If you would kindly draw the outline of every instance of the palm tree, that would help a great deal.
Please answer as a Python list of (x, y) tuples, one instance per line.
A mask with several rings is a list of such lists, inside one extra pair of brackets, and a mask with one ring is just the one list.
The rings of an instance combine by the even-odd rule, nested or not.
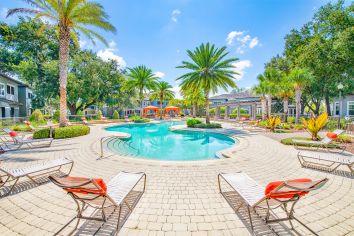
[(143, 113), (143, 109), (144, 93), (148, 93), (147, 92), (155, 89), (157, 85), (158, 81), (159, 78), (155, 76), (152, 72), (152, 70), (148, 68), (144, 65), (140, 65), (132, 68), (128, 68), (128, 83), (130, 88), (135, 88), (138, 92), (138, 99), (141, 106), (141, 110), (140, 112), (141, 116)]
[(267, 89), (267, 93), (266, 97), (267, 99), (268, 117), (272, 116), (271, 115), (272, 96), (275, 96), (276, 94), (278, 85), (280, 81), (280, 73), (277, 69), (270, 67), (266, 69), (264, 73), (264, 78), (262, 82), (263, 84)]
[(156, 87), (152, 94), (151, 94), (150, 98), (154, 100), (158, 100), (160, 103), (160, 119), (162, 119), (162, 116), (163, 102), (167, 100), (173, 99), (175, 95), (174, 96), (174, 92), (171, 90), (172, 86), (169, 83), (164, 81), (159, 81), (161, 82), (158, 82)]
[(260, 81), (260, 83), (252, 88), (252, 90), (255, 94), (260, 96), (262, 111), (262, 120), (264, 120), (266, 119), (268, 115), (266, 96), (267, 94), (267, 87), (266, 87), (263, 82), (262, 84), (263, 76), (264, 75), (260, 75), (256, 78)]
[(289, 74), (289, 79), (293, 85), (295, 90), (295, 95), (296, 115), (296, 123), (300, 122), (301, 105), (301, 101), (302, 91), (303, 89), (312, 77), (312, 75), (308, 69), (298, 68), (294, 68), (296, 69), (291, 70)]
[(277, 92), (276, 90), (277, 97), (283, 99), (284, 113), (285, 122), (287, 120), (288, 112), (289, 97), (293, 96), (294, 92), (293, 93), (293, 88), (292, 84), (287, 77), (284, 76), (276, 88)]
[(115, 27), (108, 22), (108, 16), (104, 11), (102, 6), (95, 2), (80, 0), (22, 0), (25, 2), (33, 6), (33, 9), (25, 8), (18, 8), (10, 9), (7, 14), (7, 17), (19, 13), (33, 14), (35, 19), (43, 18), (45, 19), (49, 19), (56, 27), (59, 37), (59, 80), (60, 102), (60, 126), (66, 126), (67, 105), (66, 96), (67, 92), (66, 88), (67, 84), (67, 79), (70, 38), (78, 46), (78, 31), (85, 35), (88, 38), (93, 41), (93, 38), (96, 38), (107, 44), (104, 38), (96, 32), (86, 26), (93, 26), (108, 31), (115, 32)]
[(235, 74), (237, 74), (234, 69), (235, 69), (232, 63), (238, 60), (237, 58), (224, 59), (229, 53), (225, 51), (227, 47), (216, 48), (214, 44), (210, 45), (208, 42), (206, 45), (202, 44), (193, 51), (187, 50), (187, 53), (192, 62), (183, 61), (181, 66), (176, 67), (186, 69), (190, 71), (176, 79), (182, 81), (180, 85), (182, 91), (186, 91), (189, 88), (199, 88), (203, 90), (203, 94), (205, 98), (206, 123), (210, 124), (209, 105), (209, 92), (216, 93), (220, 87), (226, 90), (230, 87), (234, 88), (236, 85), (234, 79)]

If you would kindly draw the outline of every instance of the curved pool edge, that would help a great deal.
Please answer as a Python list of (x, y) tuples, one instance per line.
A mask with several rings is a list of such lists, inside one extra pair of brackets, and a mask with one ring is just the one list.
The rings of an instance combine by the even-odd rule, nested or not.
[[(239, 133), (239, 130), (235, 129), (233, 130), (237, 131), (237, 133), (229, 134), (222, 132), (225, 131), (225, 128), (206, 129), (196, 128), (190, 128), (186, 126), (188, 125), (176, 125), (174, 126), (169, 127), (169, 130), (173, 132), (177, 131), (196, 132), (212, 133), (219, 134), (226, 136), (234, 140), (236, 142), (231, 147), (221, 150), (217, 151), (215, 154), (218, 158), (215, 160), (221, 160), (220, 155), (224, 157), (225, 158), (232, 158), (234, 153), (239, 149), (241, 140), (236, 136), (238, 132)], [(209, 161), (207, 160), (198, 160), (201, 161)]]

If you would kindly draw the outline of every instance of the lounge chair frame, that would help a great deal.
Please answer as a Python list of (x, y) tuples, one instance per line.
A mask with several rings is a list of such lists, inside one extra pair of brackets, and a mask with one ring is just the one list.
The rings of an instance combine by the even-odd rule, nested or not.
[[(232, 184), (222, 175), (230, 173), (218, 173), (218, 183), (219, 191), (223, 196), (228, 203), (233, 209), (236, 213), (244, 204), (247, 208), (247, 211), (252, 231), (254, 231), (254, 227), (252, 217), (252, 210), (261, 219), (266, 223), (275, 223), (285, 221), (289, 222), (292, 230), (295, 230), (293, 224), (292, 220), (295, 220), (303, 226), (313, 234), (319, 235), (294, 216), (294, 210), (295, 206), (301, 198), (298, 194), (289, 199), (284, 198), (284, 199), (269, 198), (265, 196), (252, 205), (248, 204), (244, 197), (237, 190), (233, 188)], [(221, 179), (223, 179), (236, 193), (243, 201), (236, 208), (227, 195), (227, 192), (223, 192), (221, 186)], [(290, 185), (290, 183), (285, 182), (273, 190), (272, 193), (281, 193), (283, 188), (291, 189), (294, 191), (311, 191), (319, 188), (323, 186), (329, 179), (324, 179), (311, 189), (300, 189), (294, 186)], [(286, 213), (286, 217), (280, 218), (270, 219), (271, 215), (275, 216), (272, 211), (278, 208), (281, 209)], [(265, 218), (260, 215), (257, 211), (258, 209), (266, 210), (266, 214)], [(271, 227), (269, 228), (274, 231)]]
[[(345, 162), (333, 159), (332, 160), (328, 158), (321, 158), (321, 156), (320, 155), (316, 157), (299, 151), (297, 155), (299, 161), (302, 167), (308, 168), (312, 168), (313, 170), (313, 166), (322, 167), (326, 168), (330, 173), (333, 172), (343, 165), (348, 167), (349, 171), (354, 175), (354, 157), (352, 157), (352, 162), (349, 162), (349, 160), (346, 164)], [(317, 160), (316, 162), (314, 161)]]
[[(24, 145), (25, 145), (30, 149), (34, 148), (47, 147), (51, 146), (52, 143), (54, 139), (53, 138), (35, 139), (31, 139), (25, 140), (23, 135), (15, 137), (13, 137), (9, 136), (12, 138), (14, 146), (15, 145), (17, 145), (18, 146), (14, 149), (8, 149), (11, 150), (18, 150)], [(4, 128), (2, 129), (6, 134), (10, 135), (8, 134), (12, 131), (8, 128)], [(6, 148), (10, 148), (9, 147), (6, 142), (2, 139), (1, 139), (4, 144), (5, 144)], [(35, 145), (33, 144), (44, 143), (41, 145)]]
[[(28, 171), (27, 170), (28, 173), (21, 174), (17, 175), (15, 175), (12, 173), (14, 170), (20, 173), (22, 170), (21, 168), (13, 169), (12, 170), (6, 169), (0, 167), (0, 188), (5, 186), (7, 183), (11, 183), (12, 181), (12, 185), (10, 185), (10, 189), (5, 193), (1, 195), (0, 196), (0, 197), (4, 197), (9, 195), (12, 191), (21, 177), (27, 177), (29, 180), (38, 185), (41, 184), (35, 178), (49, 174), (49, 173), (60, 172), (63, 166), (70, 165), (70, 167), (68, 171), (64, 176), (66, 176), (70, 174), (72, 170), (74, 163), (73, 161), (68, 159), (64, 158), (62, 163), (51, 165), (50, 166), (51, 162), (60, 160), (62, 159), (50, 160), (49, 161), (42, 163), (37, 163), (37, 164), (30, 167), (23, 167), (26, 168), (35, 168), (39, 165), (46, 167), (32, 172)], [(46, 166), (45, 164), (47, 164), (47, 168)], [(5, 180), (2, 179), (5, 178)]]
[[(94, 235), (98, 232), (110, 216), (114, 214), (118, 209), (118, 218), (116, 228), (116, 234), (119, 230), (119, 226), (122, 222), (124, 224), (128, 217), (125, 217), (122, 221), (120, 220), (122, 211), (123, 204), (127, 206), (130, 214), (134, 208), (139, 201), (145, 191), (146, 187), (146, 174), (143, 172), (134, 172), (136, 173), (122, 171), (121, 173), (141, 174), (141, 176), (130, 190), (128, 194), (123, 198), (120, 204), (118, 204), (107, 194), (103, 196), (96, 194), (87, 194), (86, 197), (81, 197), (77, 194), (70, 192), (67, 193), (74, 201), (77, 207), (77, 215), (66, 224), (53, 235), (57, 235), (76, 219), (77, 219), (74, 229), (67, 235), (73, 234), (77, 229), (79, 225), (81, 219), (88, 220), (102, 221), (103, 222), (99, 228), (92, 234)], [(144, 181), (143, 188), (132, 205), (127, 202), (127, 197), (140, 182), (144, 177)], [(88, 207), (94, 208), (96, 210), (101, 210), (102, 217), (98, 217), (84, 216), (83, 213)], [(96, 182), (90, 179), (82, 184), (74, 185), (70, 186), (70, 188), (79, 188), (84, 187), (90, 184), (95, 186), (98, 191), (100, 188)], [(56, 179), (50, 176), (49, 178), (53, 183), (62, 188), (67, 188), (68, 186), (64, 185), (56, 180)], [(113, 205), (114, 209), (107, 218), (105, 208), (112, 207)], [(101, 204), (91, 204), (91, 202), (95, 200), (99, 200), (101, 197)], [(92, 195), (92, 197), (87, 197), (88, 195)]]

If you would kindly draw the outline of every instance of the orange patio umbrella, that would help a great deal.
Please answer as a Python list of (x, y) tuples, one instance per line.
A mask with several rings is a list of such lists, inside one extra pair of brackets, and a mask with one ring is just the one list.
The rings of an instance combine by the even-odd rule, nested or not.
[(180, 112), (180, 108), (179, 107), (171, 106), (167, 106), (165, 109), (166, 112), (173, 111), (177, 112), (178, 114)]
[(150, 110), (154, 111), (155, 112), (156, 112), (160, 109), (158, 107), (152, 106), (146, 106), (148, 107), (144, 107), (143, 110), (143, 114), (145, 117), (146, 112)]

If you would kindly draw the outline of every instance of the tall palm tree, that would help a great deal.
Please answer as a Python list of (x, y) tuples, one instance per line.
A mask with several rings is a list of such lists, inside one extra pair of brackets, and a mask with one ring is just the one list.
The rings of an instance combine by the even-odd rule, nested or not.
[(289, 80), (288, 77), (284, 76), (276, 88), (277, 92), (276, 90), (277, 97), (281, 98), (283, 100), (284, 114), (285, 122), (287, 119), (288, 113), (289, 97), (292, 97), (294, 93), (292, 84)]
[(302, 91), (303, 89), (306, 85), (312, 78), (312, 74), (311, 73), (308, 69), (300, 68), (296, 68), (292, 70), (291, 70), (289, 74), (289, 79), (293, 85), (295, 90), (295, 95), (296, 115), (296, 123), (300, 122), (301, 105), (301, 101)]
[(267, 99), (268, 117), (271, 116), (272, 100), (272, 96), (275, 96), (276, 94), (278, 85), (280, 81), (280, 75), (281, 77), (280, 71), (277, 70), (277, 69), (270, 67), (266, 69), (263, 76), (264, 76), (264, 78), (262, 82), (263, 84), (267, 89), (267, 93), (266, 97)]
[(78, 44), (78, 31), (83, 34), (92, 41), (96, 38), (107, 44), (104, 38), (96, 32), (86, 26), (93, 26), (108, 31), (115, 32), (115, 27), (108, 22), (108, 15), (104, 12), (103, 8), (100, 4), (86, 0), (22, 0), (25, 2), (30, 4), (34, 8), (18, 8), (10, 9), (7, 14), (7, 17), (19, 13), (33, 14), (35, 19), (43, 18), (45, 19), (49, 19), (56, 27), (59, 37), (59, 80), (60, 102), (60, 125), (62, 126), (66, 125), (67, 105), (66, 96), (67, 92), (66, 88), (67, 84), (67, 78), (69, 54), (70, 39), (74, 40), (74, 43)]
[(194, 87), (190, 87), (192, 88), (187, 88), (186, 90), (182, 90), (181, 88), (181, 93), (186, 101), (191, 105), (192, 116), (194, 119), (197, 115), (197, 107), (200, 105), (205, 103), (205, 102), (202, 90), (200, 88)]
[(143, 109), (144, 93), (148, 93), (150, 91), (155, 89), (157, 85), (158, 81), (159, 78), (154, 75), (151, 69), (147, 68), (145, 65), (141, 65), (132, 68), (128, 68), (128, 84), (130, 88), (135, 88), (138, 92), (138, 97), (141, 108), (140, 114), (142, 115), (143, 113)]
[(158, 100), (160, 103), (160, 119), (162, 119), (162, 115), (163, 103), (164, 102), (167, 100), (175, 99), (174, 98), (174, 93), (171, 89), (172, 87), (168, 82), (164, 81), (159, 81), (161, 82), (158, 82), (156, 87), (152, 94), (151, 94), (150, 98), (154, 100)]
[(210, 92), (216, 93), (220, 87), (226, 90), (230, 87), (236, 87), (234, 77), (236, 73), (234, 69), (235, 69), (232, 63), (238, 60), (238, 58), (234, 58), (224, 59), (229, 54), (226, 51), (226, 47), (216, 48), (214, 44), (211, 46), (208, 42), (206, 45), (202, 44), (193, 51), (187, 50), (187, 53), (192, 62), (183, 61), (181, 66), (176, 67), (186, 69), (190, 71), (176, 79), (182, 81), (180, 85), (182, 90), (186, 90), (189, 88), (199, 88), (203, 90), (205, 101), (206, 119), (206, 123), (210, 124), (209, 105), (209, 98)]
[(266, 97), (268, 90), (267, 92), (267, 88), (262, 81), (264, 80), (263, 75), (259, 75), (257, 78), (259, 82), (259, 84), (253, 87), (252, 90), (255, 94), (260, 96), (262, 111), (262, 120), (264, 120), (266, 119), (268, 115), (267, 115), (268, 113)]

